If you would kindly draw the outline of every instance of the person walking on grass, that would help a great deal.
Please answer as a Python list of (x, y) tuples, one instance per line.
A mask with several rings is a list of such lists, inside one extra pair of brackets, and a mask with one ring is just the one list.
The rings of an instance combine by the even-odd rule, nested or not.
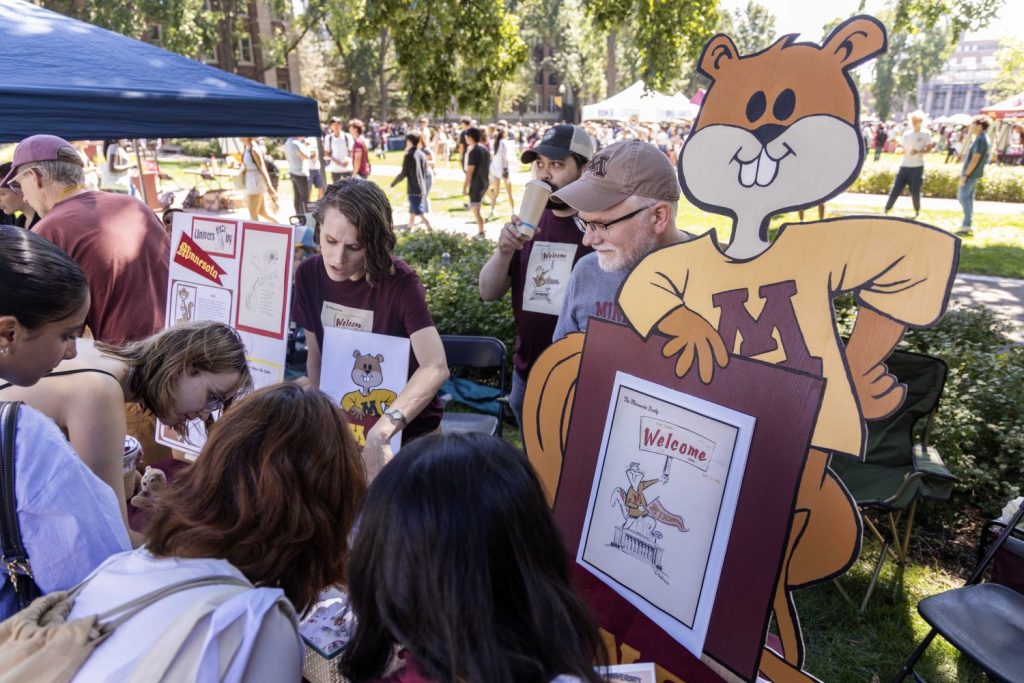
[(986, 133), (990, 125), (990, 119), (985, 116), (978, 116), (971, 122), (971, 132), (975, 137), (971, 146), (964, 156), (964, 162), (959, 181), (958, 200), (963, 208), (964, 216), (962, 226), (955, 234), (963, 236), (973, 236), (972, 224), (974, 196), (978, 182), (982, 178), (985, 166), (988, 162), (990, 146)]
[(409, 208), (409, 217), (408, 228), (410, 232), (415, 225), (417, 217), (421, 219), (428, 230), (432, 229), (426, 214), (425, 204), (427, 200), (428, 187), (427, 183), (428, 169), (426, 156), (420, 147), (421, 137), (419, 133), (408, 133), (406, 137), (406, 148), (401, 171), (390, 184), (392, 188), (404, 179), (407, 183), (407, 193)]
[(485, 145), (481, 143), (481, 131), (477, 128), (471, 127), (465, 130), (467, 143), (470, 147), (466, 154), (466, 166), (463, 193), (469, 195), (469, 206), (478, 228), (477, 237), (484, 238), (484, 220), (481, 209), (483, 197), (489, 185), (490, 154)]
[(921, 129), (926, 114), (920, 110), (913, 113), (909, 116), (912, 129), (903, 134), (902, 143), (904, 156), (885, 206), (885, 213), (889, 213), (905, 187), (909, 186), (911, 198), (915, 212), (914, 219), (918, 216), (920, 209), (924, 167), (924, 154), (931, 150), (933, 145), (931, 135)]

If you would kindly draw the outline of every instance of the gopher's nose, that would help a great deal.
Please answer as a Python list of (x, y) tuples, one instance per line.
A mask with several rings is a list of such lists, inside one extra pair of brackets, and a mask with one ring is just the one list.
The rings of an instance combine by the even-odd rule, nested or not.
[(754, 130), (753, 134), (760, 143), (765, 146), (777, 138), (786, 130), (786, 126), (775, 124), (765, 124)]

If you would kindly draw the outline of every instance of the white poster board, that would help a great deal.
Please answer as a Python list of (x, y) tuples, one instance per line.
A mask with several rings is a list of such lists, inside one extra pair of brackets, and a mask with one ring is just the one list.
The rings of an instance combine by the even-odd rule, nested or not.
[(576, 561), (641, 611), (696, 656), (702, 652), (755, 422), (753, 417), (621, 372), (617, 373)]
[[(175, 214), (172, 231), (166, 323), (168, 328), (185, 322), (210, 320), (225, 323), (237, 330), (246, 348), (246, 354), (255, 389), (282, 381), (284, 375), (291, 296), (294, 228), (184, 212)], [(198, 420), (188, 424), (189, 437), (183, 440), (172, 428), (158, 421), (156, 441), (195, 457), (205, 440), (205, 431)]]
[[(408, 377), (411, 344), (408, 338), (385, 335), (344, 328), (324, 327), (320, 388), (339, 404), (344, 412), (359, 446), (365, 445), (365, 435), (405, 387)], [(398, 453), (402, 436), (399, 431), (391, 440), (392, 453)]]

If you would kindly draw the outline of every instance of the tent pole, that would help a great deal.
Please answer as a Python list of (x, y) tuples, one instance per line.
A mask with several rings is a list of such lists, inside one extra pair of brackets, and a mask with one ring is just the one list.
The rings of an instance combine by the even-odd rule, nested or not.
[(145, 184), (143, 176), (143, 167), (139, 141), (136, 137), (133, 141), (136, 153), (137, 161), (137, 167), (139, 183), (139, 187), (141, 191), (143, 202), (148, 207), (149, 203)]
[(325, 152), (323, 142), (323, 135), (322, 132), (317, 135), (317, 142), (318, 154), (320, 163), (321, 175), (325, 187), (331, 183), (328, 182), (327, 167), (325, 161)]

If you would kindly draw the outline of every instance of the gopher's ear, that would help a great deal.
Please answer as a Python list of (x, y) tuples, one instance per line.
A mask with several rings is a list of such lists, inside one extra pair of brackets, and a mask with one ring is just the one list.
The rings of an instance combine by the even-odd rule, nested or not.
[(361, 355), (359, 350), (357, 348), (353, 353), (353, 357), (358, 359), (360, 356)]
[(738, 51), (732, 40), (726, 34), (718, 34), (711, 39), (705, 47), (698, 61), (698, 70), (714, 82), (728, 64), (736, 61), (739, 57)]
[(376, 357), (377, 362), (379, 363), (384, 361), (384, 356), (381, 354), (377, 354)]
[(850, 69), (886, 51), (887, 47), (887, 39), (885, 27), (881, 22), (873, 17), (863, 15), (853, 17), (840, 25), (830, 34), (823, 46), (822, 50), (836, 59), (844, 70)]

